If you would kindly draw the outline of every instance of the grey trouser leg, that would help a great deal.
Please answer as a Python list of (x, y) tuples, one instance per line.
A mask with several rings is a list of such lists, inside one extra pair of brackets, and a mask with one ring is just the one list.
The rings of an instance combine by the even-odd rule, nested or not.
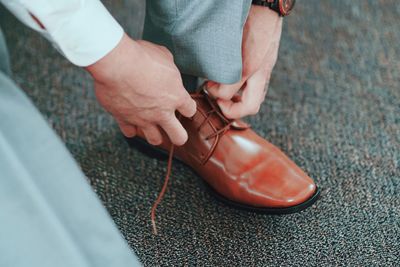
[(184, 86), (186, 90), (190, 93), (191, 93), (195, 92), (198, 86), (198, 81), (199, 81), (198, 77), (190, 75), (182, 74), (181, 75), (183, 83)]
[(251, 0), (176, 0), (172, 1), (146, 0), (146, 15), (143, 35), (144, 39), (167, 47), (173, 53), (175, 62), (182, 73), (223, 83), (235, 83), (241, 79), (242, 67), (242, 37), (243, 29), (251, 4)]
[(139, 266), (139, 263), (88, 183), (84, 175), (63, 144), (23, 92), (2, 72), (10, 68), (4, 57), (4, 46), (0, 45), (0, 128), (0, 266), (25, 267), (47, 267), (130, 266)]
[(1, 28), (0, 29), (0, 72), (2, 72), (9, 76), (11, 75), (11, 70), (9, 61), (9, 57), (6, 44), (5, 41)]

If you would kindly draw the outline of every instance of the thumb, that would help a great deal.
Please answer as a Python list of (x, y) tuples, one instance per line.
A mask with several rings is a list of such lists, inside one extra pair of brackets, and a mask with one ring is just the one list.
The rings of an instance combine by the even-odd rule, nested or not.
[(246, 107), (246, 102), (242, 101), (236, 102), (218, 99), (217, 102), (223, 114), (229, 119), (238, 119), (243, 117), (248, 114), (246, 114), (247, 106)]
[(209, 84), (207, 84), (207, 91), (215, 98), (226, 100), (231, 100), (234, 95), (238, 93), (242, 86), (244, 82), (243, 81), (239, 81), (239, 82), (232, 84), (224, 84), (212, 82), (209, 88)]

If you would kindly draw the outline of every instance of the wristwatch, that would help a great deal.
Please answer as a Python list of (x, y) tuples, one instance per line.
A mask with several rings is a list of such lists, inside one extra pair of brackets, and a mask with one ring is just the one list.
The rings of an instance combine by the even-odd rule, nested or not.
[(293, 8), (295, 4), (296, 0), (252, 0), (252, 4), (257, 5), (265, 6), (275, 11), (281, 16), (286, 16), (290, 13)]

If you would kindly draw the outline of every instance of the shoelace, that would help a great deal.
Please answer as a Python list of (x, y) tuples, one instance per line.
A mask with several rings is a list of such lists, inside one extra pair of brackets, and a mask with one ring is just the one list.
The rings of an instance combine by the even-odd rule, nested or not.
[[(196, 92), (198, 93), (191, 94), (192, 98), (205, 98), (211, 107), (211, 110), (206, 113), (206, 117), (202, 123), (198, 126), (198, 131), (200, 131), (202, 127), (208, 123), (213, 115), (217, 115), (223, 122), (226, 125), (220, 129), (209, 135), (204, 139), (208, 140), (217, 136), (216, 141), (213, 145), (208, 155), (202, 162), (204, 165), (212, 155), (219, 141), (220, 137), (226, 133), (230, 129), (232, 124), (234, 121), (227, 119), (222, 113), (213, 101), (204, 93)], [(170, 178), (172, 165), (175, 146), (172, 143), (169, 150), (168, 160), (166, 174), (164, 180), (162, 188), (157, 198), (152, 207), (151, 212), (151, 219), (153, 231), (154, 236), (158, 234), (156, 223), (156, 210), (158, 206), (162, 200), (165, 194)]]
[(151, 212), (151, 219), (153, 230), (153, 234), (157, 236), (156, 218), (156, 210), (162, 199), (164, 195), (167, 188), (170, 176), (173, 158), (174, 150), (175, 147), (172, 143), (171, 145), (168, 158), (167, 171), (165, 177), (163, 186), (157, 198), (152, 207)]

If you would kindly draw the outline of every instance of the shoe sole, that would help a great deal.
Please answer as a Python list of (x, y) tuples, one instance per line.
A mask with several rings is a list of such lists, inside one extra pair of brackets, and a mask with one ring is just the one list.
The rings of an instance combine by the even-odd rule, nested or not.
[[(225, 204), (234, 208), (257, 213), (266, 214), (276, 214), (274, 215), (296, 213), (301, 211), (311, 206), (319, 199), (320, 195), (320, 190), (317, 186), (313, 195), (307, 200), (297, 205), (289, 207), (283, 208), (271, 208), (257, 207), (239, 203), (228, 199), (220, 194), (214, 189), (206, 182), (202, 179), (208, 191), (218, 200)], [(141, 138), (133, 137), (135, 138), (125, 138), (128, 144), (136, 149), (142, 153), (154, 158), (161, 160), (168, 160), (168, 152), (164, 150), (149, 144)], [(184, 162), (178, 158), (174, 157), (174, 159), (178, 160), (187, 166), (192, 169), (191, 167)]]

